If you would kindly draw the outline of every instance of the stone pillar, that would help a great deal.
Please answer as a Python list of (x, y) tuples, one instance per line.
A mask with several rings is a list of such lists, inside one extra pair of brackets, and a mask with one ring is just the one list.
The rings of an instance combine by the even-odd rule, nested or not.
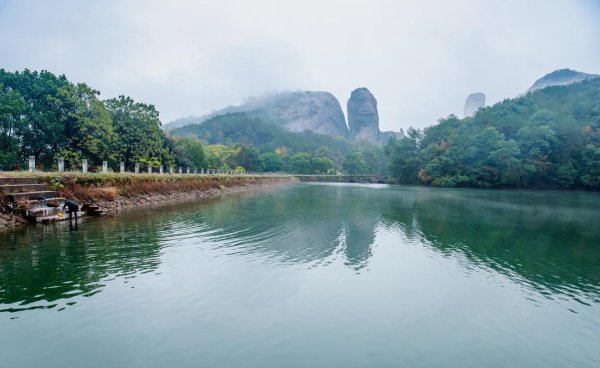
[(179, 174), (182, 174), (182, 167), (179, 167), (178, 170)]
[(159, 174), (163, 174), (163, 165), (160, 165), (159, 170)]
[(137, 162), (135, 165), (135, 174), (139, 174), (140, 166), (139, 162), (138, 164)]
[(88, 171), (88, 161), (87, 159), (83, 159), (82, 162), (82, 171), (83, 173), (87, 173)]
[(107, 173), (108, 171), (108, 165), (107, 161), (103, 161), (102, 171), (103, 173)]
[(34, 172), (35, 170), (35, 156), (29, 156), (29, 172)]
[(64, 172), (64, 160), (63, 158), (59, 158), (58, 161), (58, 172)]
[(152, 174), (152, 167), (149, 163), (147, 166), (147, 172), (148, 174)]
[(125, 164), (124, 162), (120, 162), (120, 173), (125, 173)]
[(187, 174), (190, 174), (190, 167), (187, 167)]
[(169, 170), (171, 175), (175, 174), (174, 173), (174, 168), (172, 165)]
[(201, 174), (204, 174), (204, 168), (201, 168)]

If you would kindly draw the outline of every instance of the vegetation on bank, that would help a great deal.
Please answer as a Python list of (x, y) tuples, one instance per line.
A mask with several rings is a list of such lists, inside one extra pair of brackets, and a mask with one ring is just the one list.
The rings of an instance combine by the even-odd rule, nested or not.
[(58, 158), (64, 158), (67, 170), (80, 168), (83, 159), (87, 159), (92, 170), (101, 166), (103, 161), (108, 161), (109, 167), (115, 170), (119, 168), (120, 162), (124, 162), (127, 170), (132, 170), (136, 163), (144, 168), (148, 165), (155, 167), (183, 166), (197, 169), (206, 168), (202, 145), (197, 140), (168, 137), (162, 130), (159, 113), (153, 105), (137, 102), (129, 97), (123, 96), (103, 101), (99, 99), (99, 92), (82, 83), (74, 84), (63, 75), (57, 76), (47, 71), (38, 72), (29, 70), (10, 72), (0, 69), (0, 170), (12, 170), (27, 167), (28, 156), (34, 156), (41, 169), (47, 170), (56, 169)]
[[(103, 161), (108, 161), (110, 171), (117, 171), (122, 161), (129, 172), (135, 165), (167, 168), (173, 166), (200, 170), (288, 172), (299, 174), (390, 174), (400, 183), (453, 187), (507, 188), (563, 188), (600, 189), (600, 78), (564, 86), (550, 87), (479, 110), (473, 117), (460, 119), (452, 115), (423, 130), (409, 129), (407, 139), (390, 139), (384, 150), (364, 142), (357, 143), (308, 132), (294, 133), (246, 113), (232, 113), (212, 118), (202, 123), (177, 129), (170, 136), (162, 130), (158, 112), (155, 107), (124, 96), (103, 101), (99, 99), (99, 92), (82, 83), (76, 84), (46, 71), (8, 72), (0, 68), (0, 170), (16, 170), (26, 168), (28, 156), (34, 156), (42, 170), (56, 170), (58, 158), (65, 159), (66, 169), (78, 171), (86, 158), (92, 171), (99, 171)], [(129, 177), (118, 175), (119, 181)]]
[(290, 132), (251, 113), (239, 112), (214, 117), (199, 124), (193, 124), (175, 129), (172, 133), (175, 136), (196, 138), (206, 144), (207, 160), (210, 166), (218, 169), (229, 170), (242, 167), (247, 170), (272, 172), (281, 171), (300, 174), (334, 174), (338, 172), (344, 172), (356, 174), (367, 174), (371, 173), (384, 174), (388, 173), (388, 162), (381, 147), (365, 142), (351, 142), (345, 139), (318, 134), (309, 131), (297, 132)]
[(284, 180), (291, 180), (286, 176), (260, 176), (246, 175), (242, 176), (222, 175), (198, 175), (188, 174), (162, 175), (140, 174), (115, 174), (111, 173), (105, 174), (61, 173), (11, 173), (10, 177), (27, 177), (34, 178), (43, 183), (47, 183), (50, 190), (57, 191), (61, 197), (73, 198), (83, 201), (96, 202), (102, 200), (112, 201), (118, 197), (134, 198), (142, 195), (167, 194), (181, 192), (202, 191), (214, 189), (221, 189), (267, 183)]
[(359, 145), (310, 132), (292, 133), (244, 114), (233, 114), (215, 118), (201, 125), (182, 128), (172, 136), (162, 130), (158, 112), (153, 105), (135, 101), (126, 95), (102, 101), (98, 91), (82, 83), (72, 83), (63, 75), (57, 76), (47, 71), (34, 71), (10, 72), (0, 69), (0, 170), (19, 170), (27, 167), (28, 157), (34, 156), (40, 170), (56, 170), (59, 158), (65, 159), (65, 169), (80, 170), (83, 159), (87, 159), (91, 171), (99, 171), (103, 161), (107, 161), (110, 168), (117, 171), (122, 161), (129, 172), (138, 163), (143, 170), (149, 165), (155, 168), (176, 166), (198, 170), (291, 172), (298, 173), (334, 173), (343, 171), (361, 174), (372, 172), (382, 173), (387, 170), (387, 159), (379, 146)]
[(408, 130), (408, 138), (400, 140), (391, 139), (384, 149), (390, 160), (390, 171), (399, 183), (420, 184), (449, 187), (514, 188), (565, 188), (600, 189), (600, 78), (564, 86), (548, 87), (515, 99), (506, 100), (491, 107), (481, 109), (472, 117), (460, 119), (453, 115), (440, 120), (438, 124), (420, 131), (412, 128)]

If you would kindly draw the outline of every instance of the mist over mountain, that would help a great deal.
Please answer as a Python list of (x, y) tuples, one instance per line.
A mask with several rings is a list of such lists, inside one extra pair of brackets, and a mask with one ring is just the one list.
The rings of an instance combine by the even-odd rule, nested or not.
[(376, 144), (385, 144), (391, 135), (399, 139), (403, 136), (403, 132), (380, 132), (379, 127), (379, 120), (376, 99), (367, 88), (362, 87), (353, 91), (348, 102), (348, 125), (338, 99), (329, 92), (317, 91), (290, 91), (267, 94), (259, 97), (251, 97), (244, 103), (238, 106), (232, 106), (198, 117), (193, 116), (179, 119), (164, 125), (165, 130), (172, 130), (188, 125), (200, 124), (215, 117), (227, 114), (243, 112), (267, 122), (274, 124), (291, 132), (298, 132), (309, 131), (313, 133), (325, 135), (335, 138), (344, 138), (352, 140), (363, 140)]
[(472, 93), (467, 97), (463, 111), (464, 116), (467, 117), (472, 116), (475, 112), (481, 108), (485, 107), (486, 101), (486, 97), (484, 93), (479, 92), (477, 93)]
[[(568, 85), (600, 77), (598, 74), (590, 74), (570, 69), (559, 69), (549, 73), (538, 79), (531, 86), (525, 93), (521, 94), (516, 97), (521, 97), (527, 94), (547, 87), (554, 86)], [(463, 114), (464, 117), (471, 117), (480, 109), (486, 106), (486, 97), (484, 93), (478, 92), (468, 95), (464, 105)]]
[(590, 74), (577, 71), (569, 69), (559, 69), (545, 75), (539, 79), (535, 81), (531, 87), (526, 92), (532, 92), (549, 86), (564, 85), (579, 82), (586, 80), (600, 77), (600, 75), (594, 74)]

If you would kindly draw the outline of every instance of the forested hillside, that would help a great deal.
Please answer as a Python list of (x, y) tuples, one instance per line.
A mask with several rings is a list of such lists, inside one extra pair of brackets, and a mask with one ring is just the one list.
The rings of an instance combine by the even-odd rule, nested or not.
[(115, 168), (123, 161), (129, 170), (136, 164), (158, 166), (177, 166), (226, 170), (285, 171), (296, 173), (329, 173), (346, 172), (359, 174), (391, 172), (400, 183), (422, 184), (453, 187), (577, 188), (600, 189), (600, 78), (563, 86), (552, 86), (481, 109), (472, 117), (460, 119), (452, 115), (421, 131), (409, 128), (407, 139), (391, 139), (383, 151), (374, 145), (308, 132), (291, 132), (251, 114), (233, 113), (212, 118), (205, 122), (176, 129), (171, 137), (162, 131), (158, 112), (154, 106), (124, 96), (102, 101), (99, 92), (83, 83), (72, 83), (64, 76), (58, 76), (46, 71), (9, 72), (0, 68), (0, 170), (25, 168), (28, 156), (33, 156), (46, 169), (54, 169), (58, 158), (64, 158), (68, 169), (76, 168), (86, 158), (94, 168), (107, 159), (110, 167)]
[(491, 107), (481, 109), (471, 118), (459, 119), (453, 115), (440, 120), (438, 124), (421, 131), (409, 128), (408, 139), (390, 141), (385, 149), (391, 163), (391, 171), (400, 183), (429, 184), (437, 186), (546, 188), (577, 188), (600, 189), (600, 78), (564, 86), (547, 87), (516, 99), (506, 100)]
[[(256, 157), (256, 163), (246, 163), (252, 171), (261, 166), (265, 171), (275, 171), (284, 170), (290, 172), (308, 174), (346, 172), (361, 174), (372, 173), (387, 173), (388, 162), (381, 148), (365, 142), (356, 143), (343, 139), (314, 133), (306, 130), (301, 133), (291, 132), (261, 119), (252, 113), (230, 113), (212, 118), (200, 124), (189, 125), (173, 130), (172, 135), (185, 137), (192, 136), (209, 145), (206, 150), (214, 156), (215, 146), (238, 147), (238, 150), (249, 152), (251, 157)], [(240, 160), (233, 160), (238, 154), (232, 154), (221, 160), (226, 167), (233, 168), (239, 165), (245, 167)], [(215, 150), (221, 152), (223, 148)]]

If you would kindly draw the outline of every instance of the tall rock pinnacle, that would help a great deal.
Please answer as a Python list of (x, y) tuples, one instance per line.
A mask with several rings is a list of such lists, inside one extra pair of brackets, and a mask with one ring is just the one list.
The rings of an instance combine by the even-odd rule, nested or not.
[(486, 97), (484, 93), (473, 93), (467, 96), (464, 108), (464, 116), (469, 117), (473, 115), (477, 110), (485, 106), (486, 101)]
[(377, 107), (377, 102), (375, 98), (367, 88), (360, 88), (353, 90), (347, 104), (348, 122), (350, 137), (356, 140), (366, 140), (374, 143), (378, 142), (380, 133), (379, 128), (379, 117)]

